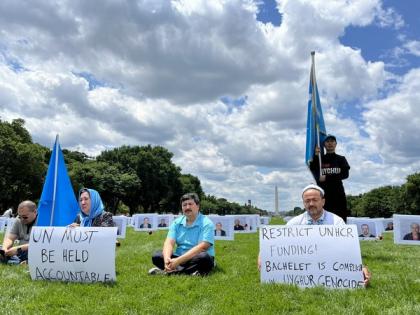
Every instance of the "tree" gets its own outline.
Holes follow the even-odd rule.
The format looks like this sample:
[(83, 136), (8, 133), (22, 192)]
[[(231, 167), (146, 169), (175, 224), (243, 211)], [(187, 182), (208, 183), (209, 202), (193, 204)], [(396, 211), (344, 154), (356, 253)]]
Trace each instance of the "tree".
[(398, 205), (401, 194), (400, 193), (402, 188), (394, 186), (387, 186), (378, 188), (372, 190), (362, 196), (362, 206), (363, 216), (374, 217), (389, 217), (398, 211)]
[(93, 188), (99, 192), (107, 210), (115, 214), (121, 201), (130, 206), (134, 211), (137, 200), (135, 193), (140, 186), (141, 188), (141, 183), (138, 177), (133, 171), (122, 173), (117, 167), (106, 162), (99, 162), (91, 160), (84, 163), (76, 162), (70, 163), (69, 176), (72, 178), (73, 186), (78, 191), (82, 188)]
[(47, 164), (44, 162), (48, 149), (32, 142), (30, 135), (24, 127), (24, 120), (20, 119), (16, 119), (10, 123), (0, 121), (0, 193), (0, 208), (5, 209), (12, 206), (16, 209), (18, 204), (22, 201), (28, 199), (37, 202), (40, 197), (44, 178), (46, 176)]
[[(182, 189), (180, 179), (180, 168), (171, 161), (173, 154), (163, 147), (157, 146), (153, 147), (149, 145), (141, 147), (137, 146), (132, 147), (128, 146), (124, 146), (108, 151), (102, 152), (97, 161), (105, 161), (117, 167), (120, 171), (125, 172), (133, 171), (141, 181), (142, 187), (138, 187), (135, 192), (133, 191), (131, 195), (136, 197), (137, 204), (140, 204), (144, 212), (163, 212), (169, 209), (175, 209), (179, 207), (178, 204), (182, 193)], [(130, 208), (130, 214), (133, 211), (134, 203), (126, 203)]]
[(401, 193), (403, 202), (400, 206), (399, 213), (406, 213), (416, 215), (420, 215), (420, 173), (415, 173), (407, 177), (407, 183), (402, 186)]

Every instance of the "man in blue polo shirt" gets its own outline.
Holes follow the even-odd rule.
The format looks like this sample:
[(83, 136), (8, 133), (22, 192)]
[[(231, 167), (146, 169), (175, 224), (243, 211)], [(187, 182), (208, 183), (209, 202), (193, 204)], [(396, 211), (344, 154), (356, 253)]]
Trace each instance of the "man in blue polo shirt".
[(171, 225), (166, 239), (163, 246), (163, 250), (155, 253), (152, 258), (153, 264), (157, 267), (150, 269), (149, 274), (167, 274), (178, 273), (196, 275), (206, 275), (213, 269), (215, 252), (214, 251), (214, 225), (211, 220), (199, 212), (199, 208), (200, 202), (197, 194), (193, 193), (189, 193), (181, 196), (181, 204), (183, 215), (175, 220)]

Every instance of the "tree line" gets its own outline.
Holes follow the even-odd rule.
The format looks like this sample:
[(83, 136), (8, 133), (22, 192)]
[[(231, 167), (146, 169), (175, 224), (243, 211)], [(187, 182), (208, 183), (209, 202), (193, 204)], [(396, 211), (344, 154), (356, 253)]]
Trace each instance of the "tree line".
[[(180, 211), (179, 199), (185, 192), (196, 192), (200, 197), (202, 211), (206, 213), (229, 214), (238, 214), (253, 213), (268, 214), (264, 210), (247, 205), (243, 205), (210, 195), (204, 194), (199, 178), (191, 174), (181, 174), (181, 168), (172, 162), (173, 154), (162, 146), (123, 146), (101, 152), (96, 158), (92, 158), (81, 152), (62, 149), (67, 168), (76, 196), (78, 191), (83, 187), (94, 188), (99, 192), (107, 210), (115, 214), (120, 213), (132, 214), (143, 212), (176, 213)], [(33, 143), (31, 135), (25, 127), (24, 119), (15, 119), (11, 122), (0, 121), (0, 212), (10, 207), (16, 208), (20, 201), (28, 199), (38, 202), (41, 195), (50, 157), (52, 152), (49, 148)]]
[(398, 186), (387, 186), (376, 188), (366, 193), (355, 196), (347, 196), (348, 207), (351, 211), (351, 216), (382, 217), (391, 217), (394, 213), (403, 214), (420, 215), (420, 173), (415, 173), (407, 176), (405, 184)]

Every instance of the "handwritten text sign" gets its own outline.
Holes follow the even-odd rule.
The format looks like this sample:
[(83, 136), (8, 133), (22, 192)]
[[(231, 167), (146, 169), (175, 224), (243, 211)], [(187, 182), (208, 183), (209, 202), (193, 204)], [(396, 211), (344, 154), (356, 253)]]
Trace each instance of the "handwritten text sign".
[(63, 227), (33, 227), (31, 232), (28, 255), (28, 260), (30, 273), (33, 280), (53, 280), (75, 282), (86, 282), (90, 283), (99, 282), (108, 282), (116, 280), (115, 267), (115, 247), (117, 228), (113, 227), (106, 228), (88, 227), (69, 228)]
[(322, 286), (330, 288), (338, 288), (342, 289), (363, 287), (363, 275), (359, 241), (356, 225), (310, 225), (288, 226), (266, 226), (260, 228), (261, 281), (262, 282), (274, 282), (298, 285), (302, 287), (309, 287)]

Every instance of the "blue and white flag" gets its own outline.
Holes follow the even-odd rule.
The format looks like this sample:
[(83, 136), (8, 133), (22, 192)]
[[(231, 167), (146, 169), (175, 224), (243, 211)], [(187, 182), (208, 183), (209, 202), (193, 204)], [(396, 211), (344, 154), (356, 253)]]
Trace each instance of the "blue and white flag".
[(75, 218), (79, 210), (78, 202), (77, 202), (65, 164), (64, 158), (59, 143), (57, 134), (57, 136), (50, 160), (46, 178), (41, 196), (38, 207), (38, 215), (37, 226), (65, 226), (71, 224)]
[(315, 147), (318, 146), (320, 147), (322, 153), (322, 145), (327, 135), (319, 96), (316, 82), (315, 71), (314, 52), (312, 52), (312, 62), (310, 78), (309, 89), (309, 99), (308, 103), (307, 124), (306, 147), (306, 152), (305, 161), (308, 167), (313, 158), (315, 151)]

